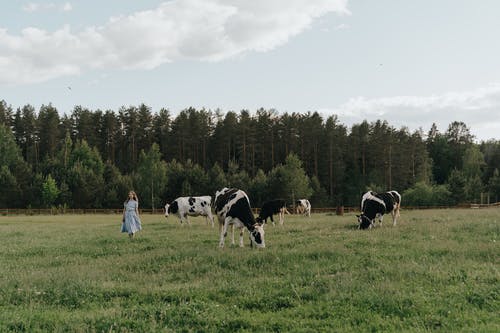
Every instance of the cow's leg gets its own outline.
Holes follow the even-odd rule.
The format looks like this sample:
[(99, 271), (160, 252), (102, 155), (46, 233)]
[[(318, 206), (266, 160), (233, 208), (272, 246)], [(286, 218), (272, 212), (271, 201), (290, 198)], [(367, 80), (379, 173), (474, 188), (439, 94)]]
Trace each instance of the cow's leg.
[(220, 238), (219, 247), (223, 248), (224, 246), (224, 241), (225, 237), (224, 232), (224, 227), (221, 223), (220, 228)]
[(397, 202), (393, 211), (393, 226), (396, 226), (397, 221), (398, 220), (396, 219), (400, 217), (400, 206)]
[(235, 231), (234, 233), (235, 229), (234, 231), (235, 228), (233, 223), (231, 226), (231, 230), (232, 236), (231, 243), (234, 247), (235, 243)]
[(273, 215), (270, 215), (270, 219), (273, 225), (274, 227), (275, 225), (275, 223), (273, 219)]
[(379, 225), (381, 228), (383, 220), (383, 215), (382, 214), (378, 214)]
[(223, 224), (220, 224), (220, 241), (219, 245), (220, 247), (224, 247), (224, 241), (227, 234), (227, 231), (231, 217), (230, 219), (229, 217), (225, 219)]
[(279, 216), (279, 219), (280, 225), (283, 225), (284, 221), (284, 213), (283, 209), (280, 209), (279, 214), (278, 212)]
[[(210, 220), (212, 228), (214, 228), (214, 219), (212, 213), (209, 211), (208, 210), (207, 218)], [(208, 225), (208, 220), (207, 223)]]
[(239, 245), (240, 247), (244, 247), (243, 236), (244, 232), (244, 228), (242, 228), (244, 227), (240, 228), (240, 232), (239, 236), (240, 234)]

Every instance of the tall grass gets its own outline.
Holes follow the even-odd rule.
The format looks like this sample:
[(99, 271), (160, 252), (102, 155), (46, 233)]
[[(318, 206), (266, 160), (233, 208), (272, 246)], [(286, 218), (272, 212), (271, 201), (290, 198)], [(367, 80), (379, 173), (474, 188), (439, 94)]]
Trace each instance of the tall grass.
[(36, 216), (0, 217), (0, 332), (15, 332), (364, 332), (369, 331), (420, 332), (435, 331), (500, 332), (499, 273), (500, 209), (482, 210), (450, 210), (404, 211), (397, 227), (392, 227), (387, 219), (384, 226), (368, 231), (357, 230), (354, 215), (338, 216), (319, 214), (308, 218), (286, 215), (284, 227), (266, 225), (266, 250), (250, 249), (246, 232), (244, 248), (232, 247), (227, 239), (225, 249), (218, 249), (218, 230), (206, 225), (202, 218), (192, 218), (192, 226), (182, 226), (171, 216), (167, 222), (163, 216), (142, 215), (144, 228), (133, 241), (119, 232), (120, 215)]

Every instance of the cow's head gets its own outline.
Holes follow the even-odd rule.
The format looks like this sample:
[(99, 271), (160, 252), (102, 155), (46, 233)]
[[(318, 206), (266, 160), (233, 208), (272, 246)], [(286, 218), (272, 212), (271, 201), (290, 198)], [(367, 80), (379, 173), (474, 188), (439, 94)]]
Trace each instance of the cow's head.
[(358, 219), (359, 227), (359, 229), (369, 229), (373, 226), (373, 222), (366, 216), (362, 213), (361, 215), (356, 215)]
[(168, 203), (166, 203), (164, 207), (165, 211), (165, 217), (168, 218), (169, 214), (169, 210), (170, 204)]
[(167, 203), (165, 206), (165, 217), (168, 217), (170, 213), (171, 214), (174, 214), (178, 212), (178, 204), (177, 200), (175, 200), (169, 204)]
[(258, 223), (253, 226), (255, 228), (250, 233), (251, 246), (255, 245), (258, 248), (265, 248), (265, 241), (264, 236), (265, 234), (263, 226)]

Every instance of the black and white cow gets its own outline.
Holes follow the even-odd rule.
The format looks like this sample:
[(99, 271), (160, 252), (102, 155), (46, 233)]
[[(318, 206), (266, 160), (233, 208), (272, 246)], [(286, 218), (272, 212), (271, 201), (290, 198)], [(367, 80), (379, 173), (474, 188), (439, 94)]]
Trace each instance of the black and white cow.
[(378, 194), (372, 191), (368, 191), (362, 196), (361, 207), (361, 215), (357, 215), (360, 229), (367, 229), (372, 228), (375, 224), (375, 220), (378, 216), (380, 226), (382, 225), (383, 215), (387, 213), (391, 213), (393, 221), (393, 226), (395, 226), (397, 218), (400, 216), (399, 211), (401, 200), (401, 195), (396, 191), (390, 191)]
[(210, 196), (199, 196), (197, 197), (180, 197), (176, 199), (169, 204), (167, 203), (165, 206), (165, 217), (169, 217), (169, 214), (173, 214), (177, 215), (181, 219), (181, 223), (186, 222), (190, 224), (188, 216), (205, 216), (207, 220), (207, 225), (209, 220), (214, 228), (214, 221), (213, 216), (211, 210), (211, 200), (212, 200)]
[(301, 214), (306, 215), (310, 217), (311, 211), (311, 205), (308, 199), (301, 199), (296, 201), (296, 210), (297, 214)]
[(265, 248), (264, 230), (263, 226), (256, 222), (255, 218), (251, 209), (248, 197), (244, 191), (233, 188), (223, 188), (222, 190), (216, 192), (214, 204), (215, 208), (215, 212), (218, 218), (220, 227), (220, 241), (219, 246), (224, 248), (224, 241), (227, 234), (227, 230), (230, 225), (233, 227), (232, 239), (232, 243), (234, 246), (234, 227), (240, 228), (240, 247), (244, 247), (243, 240), (243, 234), (244, 228), (248, 229), (250, 236), (250, 242), (251, 246), (255, 245), (257, 248)]
[(274, 226), (275, 224), (273, 217), (274, 214), (278, 214), (279, 220), (280, 225), (283, 225), (284, 221), (284, 216), (285, 212), (288, 212), (286, 208), (285, 200), (281, 199), (278, 199), (265, 202), (260, 210), (259, 215), (255, 220), (259, 223), (267, 223), (267, 218), (271, 218), (270, 219)]

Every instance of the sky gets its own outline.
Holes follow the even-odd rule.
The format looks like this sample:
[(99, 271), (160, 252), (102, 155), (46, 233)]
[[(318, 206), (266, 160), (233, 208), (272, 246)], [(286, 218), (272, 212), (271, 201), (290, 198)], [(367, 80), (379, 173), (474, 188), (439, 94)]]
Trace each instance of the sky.
[(442, 133), (452, 121), (464, 121), (478, 141), (492, 139), (500, 140), (500, 44), (498, 40), (500, 29), (500, 1), (494, 0), (251, 0), (141, 0), (30, 1), (0, 0), (0, 98), (16, 109), (30, 103), (36, 108), (51, 103), (62, 114), (69, 114), (78, 105), (94, 110), (117, 110), (123, 106), (146, 104), (155, 112), (166, 107), (174, 116), (188, 107), (227, 111), (274, 109), (279, 113), (319, 112), (325, 118), (334, 114), (348, 127), (363, 121), (385, 120), (398, 129), (404, 126), (427, 133), (434, 122)]

